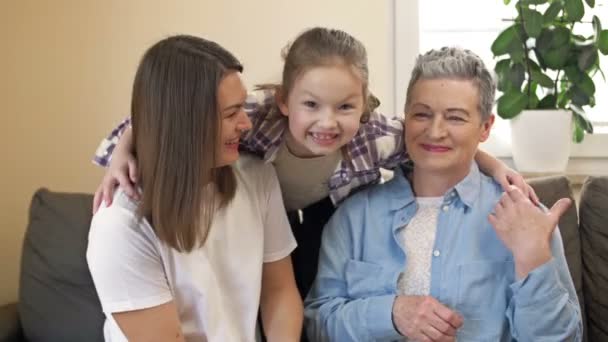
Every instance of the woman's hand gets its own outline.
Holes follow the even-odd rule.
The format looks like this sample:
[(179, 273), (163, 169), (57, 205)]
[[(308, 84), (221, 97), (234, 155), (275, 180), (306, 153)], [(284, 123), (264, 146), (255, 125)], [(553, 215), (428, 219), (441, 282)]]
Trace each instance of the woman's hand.
[(513, 254), (518, 279), (522, 279), (532, 270), (550, 260), (552, 256), (551, 251), (551, 236), (558, 223), (560, 217), (564, 214), (571, 204), (571, 200), (564, 198), (556, 202), (549, 212), (545, 212), (534, 204), (516, 187), (510, 186), (509, 190), (503, 194), (500, 200), (496, 205), (495, 212), (489, 216), (489, 221), (494, 227), (497, 234), (504, 244)]
[(430, 296), (397, 296), (393, 305), (392, 313), (394, 325), (401, 334), (405, 336), (410, 340), (427, 342), (432, 341), (450, 342), (455, 341), (456, 335), (456, 330), (462, 326), (463, 320), (459, 314), (442, 304), (434, 298)]

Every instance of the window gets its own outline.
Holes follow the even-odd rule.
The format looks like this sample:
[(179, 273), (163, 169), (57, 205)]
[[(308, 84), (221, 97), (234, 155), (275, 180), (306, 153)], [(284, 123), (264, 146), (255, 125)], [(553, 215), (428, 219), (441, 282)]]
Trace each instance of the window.
[[(493, 69), (496, 62), (490, 50), (490, 46), (499, 33), (509, 25), (508, 20), (515, 17), (516, 13), (513, 5), (507, 6), (500, 0), (419, 0), (418, 5), (418, 36), (419, 51), (423, 52), (433, 48), (438, 48), (444, 46), (455, 45), (472, 50), (481, 56), (489, 68)], [(600, 62), (607, 78), (605, 82), (599, 73), (595, 76), (596, 84), (596, 106), (592, 108), (585, 108), (590, 120), (594, 122), (594, 126), (597, 134), (587, 136), (584, 142), (573, 148), (573, 157), (608, 157), (608, 100), (599, 94), (608, 94), (608, 57), (601, 55)], [(497, 122), (491, 139), (486, 148), (497, 155), (506, 157), (510, 156), (510, 129), (507, 121), (497, 118)], [(604, 25), (608, 25), (608, 1), (596, 1), (596, 7), (594, 13), (604, 20)], [(399, 23), (408, 18), (399, 7), (400, 0), (396, 0), (395, 15), (396, 28), (395, 33), (398, 46), (400, 32)], [(397, 45), (395, 60), (398, 71), (401, 61), (406, 58)], [(587, 13), (586, 21), (591, 21), (591, 15)], [(401, 70), (407, 67), (401, 65)], [(589, 32), (592, 27), (588, 25)], [(411, 63), (406, 66), (411, 68)]]

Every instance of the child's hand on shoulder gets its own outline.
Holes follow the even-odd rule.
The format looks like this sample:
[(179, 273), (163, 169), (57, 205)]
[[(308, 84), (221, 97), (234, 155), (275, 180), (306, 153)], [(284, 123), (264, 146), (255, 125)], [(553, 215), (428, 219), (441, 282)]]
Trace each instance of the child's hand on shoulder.
[(140, 199), (136, 189), (137, 177), (137, 163), (132, 153), (118, 148), (114, 152), (109, 166), (103, 178), (101, 183), (95, 192), (93, 204), (93, 214), (95, 214), (104, 200), (107, 206), (111, 205), (114, 192), (116, 187), (120, 186), (128, 196), (136, 200)]
[(539, 198), (532, 187), (527, 183), (522, 175), (516, 171), (506, 166), (499, 169), (494, 176), (497, 182), (499, 182), (505, 192), (509, 191), (512, 185), (516, 187), (528, 198), (536, 205), (540, 204)]

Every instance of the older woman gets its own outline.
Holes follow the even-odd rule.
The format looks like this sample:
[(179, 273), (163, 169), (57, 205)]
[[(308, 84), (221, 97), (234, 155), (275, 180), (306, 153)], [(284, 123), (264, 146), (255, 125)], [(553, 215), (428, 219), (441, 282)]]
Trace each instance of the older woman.
[(407, 92), (405, 128), (405, 139), (413, 164), (412, 168), (398, 170), (390, 182), (368, 189), (347, 200), (330, 221), (324, 233), (318, 273), (314, 286), (305, 303), (308, 336), (316, 341), (365, 341), (388, 340), (445, 341), (463, 340), (468, 341), (578, 341), (583, 337), (579, 305), (565, 259), (560, 235), (556, 225), (560, 216), (568, 207), (569, 200), (559, 201), (548, 213), (536, 207), (516, 187), (504, 194), (499, 184), (480, 173), (473, 157), (479, 143), (488, 138), (494, 119), (491, 112), (495, 91), (494, 80), (479, 57), (467, 50), (444, 48), (438, 51), (433, 50), (418, 58)]

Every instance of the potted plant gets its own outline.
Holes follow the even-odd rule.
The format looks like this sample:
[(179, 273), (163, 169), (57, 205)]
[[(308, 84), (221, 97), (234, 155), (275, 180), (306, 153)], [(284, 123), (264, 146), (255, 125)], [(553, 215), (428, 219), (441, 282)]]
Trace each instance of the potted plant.
[[(596, 101), (595, 86), (592, 76), (601, 72), (599, 54), (608, 55), (608, 30), (603, 29), (599, 18), (594, 15), (592, 20), (583, 20), (585, 12), (595, 8), (595, 0), (549, 0), (519, 0), (513, 2), (517, 15), (510, 26), (500, 33), (491, 46), (494, 56), (499, 58), (495, 67), (498, 80), (498, 90), (502, 93), (497, 102), (498, 115), (506, 119), (511, 119), (513, 154), (516, 167), (523, 172), (564, 172), (569, 157), (571, 133), (575, 142), (582, 142), (585, 133), (593, 133), (593, 126), (584, 113), (585, 108), (594, 106)], [(585, 35), (576, 30), (586, 26), (590, 34)], [(510, 5), (511, 0), (503, 0), (506, 5)]]

